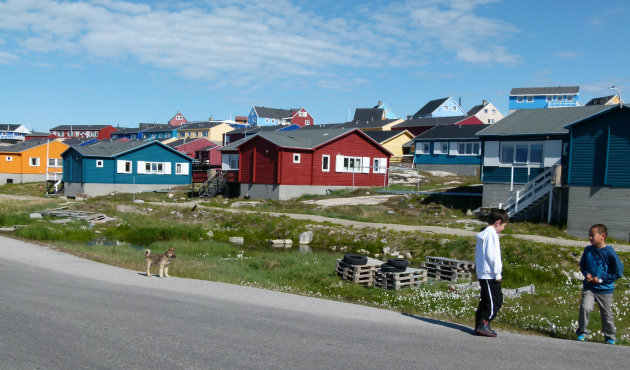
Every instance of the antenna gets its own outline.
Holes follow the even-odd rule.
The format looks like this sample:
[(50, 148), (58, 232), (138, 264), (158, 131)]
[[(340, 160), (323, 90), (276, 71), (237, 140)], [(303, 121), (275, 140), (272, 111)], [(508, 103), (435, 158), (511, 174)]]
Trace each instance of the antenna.
[(616, 90), (617, 91), (617, 95), (619, 99), (619, 105), (621, 109), (623, 106), (623, 102), (621, 98), (621, 94), (620, 90), (617, 85), (613, 85), (608, 89), (612, 90)]

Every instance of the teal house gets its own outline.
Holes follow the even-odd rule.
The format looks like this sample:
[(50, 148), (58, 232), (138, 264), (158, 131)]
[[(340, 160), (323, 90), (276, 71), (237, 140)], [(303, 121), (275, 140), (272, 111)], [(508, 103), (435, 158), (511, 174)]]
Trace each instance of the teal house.
[(146, 142), (142, 141), (129, 141), (127, 142), (101, 142), (87, 146), (72, 146), (62, 153), (64, 190), (67, 197), (74, 197), (78, 194), (92, 196), (106, 195), (115, 192), (131, 193), (144, 191), (165, 190), (175, 186), (190, 185), (192, 180), (191, 170), (192, 158), (185, 155), (157, 141)]

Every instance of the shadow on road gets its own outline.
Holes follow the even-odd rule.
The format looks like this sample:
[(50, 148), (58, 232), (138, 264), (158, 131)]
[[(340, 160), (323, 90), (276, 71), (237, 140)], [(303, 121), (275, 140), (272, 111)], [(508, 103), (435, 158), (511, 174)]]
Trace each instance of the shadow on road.
[(406, 313), (402, 313), (402, 315), (432, 324), (438, 325), (461, 331), (468, 334), (475, 335), (474, 329), (459, 324), (451, 323), (434, 319), (422, 317)]

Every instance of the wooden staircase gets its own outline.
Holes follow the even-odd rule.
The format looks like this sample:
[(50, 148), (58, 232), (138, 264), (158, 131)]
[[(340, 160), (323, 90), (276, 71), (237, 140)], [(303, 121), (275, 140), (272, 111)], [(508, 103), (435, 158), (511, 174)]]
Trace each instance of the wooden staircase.
[[(559, 186), (561, 167), (560, 165), (555, 165), (547, 169), (530, 181), (515, 191), (507, 198), (503, 202), (499, 203), (499, 208), (505, 209), (510, 217), (514, 217), (526, 212), (541, 204), (544, 200), (550, 200), (554, 187)], [(551, 217), (551, 209), (548, 216)], [(551, 201), (549, 203), (551, 208)]]
[(203, 183), (199, 190), (199, 198), (208, 198), (213, 197), (223, 192), (227, 185), (227, 172), (218, 170), (213, 176)]
[(64, 186), (62, 179), (63, 176), (62, 173), (54, 172), (48, 172), (46, 178), (46, 195), (57, 195), (63, 192)]

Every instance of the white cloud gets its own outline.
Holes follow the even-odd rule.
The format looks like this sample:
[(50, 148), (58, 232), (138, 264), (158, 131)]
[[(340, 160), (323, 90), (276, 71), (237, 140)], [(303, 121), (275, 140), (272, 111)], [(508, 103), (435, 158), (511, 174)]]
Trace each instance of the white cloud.
[(554, 54), (559, 58), (568, 59), (575, 59), (581, 56), (581, 53), (574, 51), (567, 50), (563, 51), (559, 51)]
[[(390, 3), (383, 5), (362, 4), (352, 8), (362, 17), (331, 16), (318, 9), (304, 8), (289, 0), (221, 0), (185, 3), (144, 3), (119, 0), (56, 0), (8, 0), (0, 3), (0, 26), (24, 52), (43, 53), (58, 53), (73, 62), (125, 63), (133, 61), (152, 67), (174, 71), (184, 78), (208, 80), (218, 84), (226, 83), (245, 84), (255, 81), (270, 81), (292, 76), (300, 78), (329, 73), (339, 67), (389, 67), (422, 66), (432, 59), (431, 54), (455, 58), (461, 62), (513, 64), (521, 59), (500, 44), (503, 37), (519, 31), (504, 22), (475, 15), (475, 9), (497, 0), (452, 0), (446, 3), (429, 0), (418, 4), (414, 1)], [(355, 77), (349, 76), (335, 86), (344, 86)], [(333, 75), (329, 80), (340, 77)]]
[(9, 65), (20, 60), (21, 59), (17, 56), (13, 54), (6, 52), (0, 51), (0, 65)]

